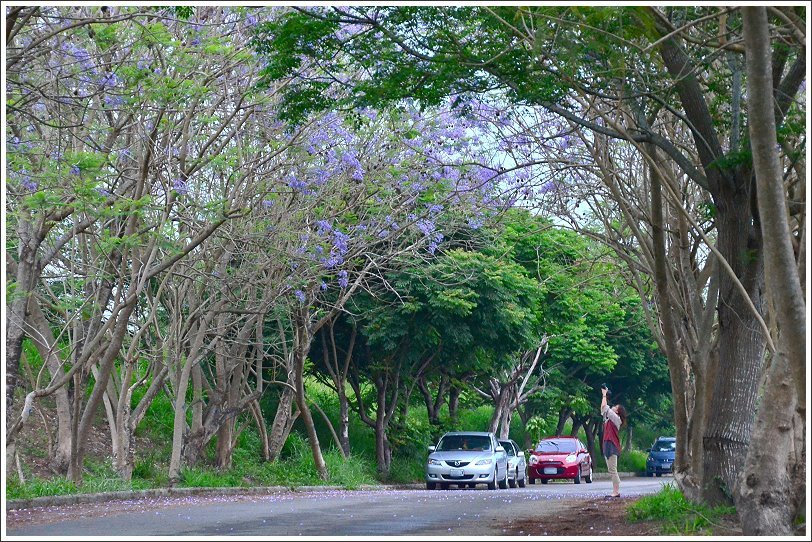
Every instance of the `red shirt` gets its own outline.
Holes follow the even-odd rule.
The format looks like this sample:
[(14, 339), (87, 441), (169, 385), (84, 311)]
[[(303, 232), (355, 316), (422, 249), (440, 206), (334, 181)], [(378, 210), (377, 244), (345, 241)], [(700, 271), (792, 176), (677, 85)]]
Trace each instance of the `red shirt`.
[(609, 418), (607, 418), (604, 425), (603, 441), (611, 441), (616, 447), (619, 452), (621, 448), (618, 430), (618, 426)]

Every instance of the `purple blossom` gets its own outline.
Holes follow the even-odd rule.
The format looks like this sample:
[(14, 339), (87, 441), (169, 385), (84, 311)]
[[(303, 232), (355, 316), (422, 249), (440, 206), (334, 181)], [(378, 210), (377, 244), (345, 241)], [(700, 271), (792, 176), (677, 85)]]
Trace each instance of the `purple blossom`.
[(332, 226), (328, 221), (324, 220), (318, 220), (316, 223), (317, 227), (317, 231), (319, 235), (323, 235), (328, 232), (332, 231)]
[(190, 45), (195, 46), (199, 45), (201, 42), (201, 40), (199, 36), (197, 36), (190, 41)]
[(306, 182), (298, 179), (294, 176), (290, 175), (288, 179), (288, 186), (294, 190), (301, 192), (306, 192), (307, 184)]
[(441, 212), (444, 208), (445, 207), (441, 204), (426, 204), (426, 206), (430, 214), (434, 215)]
[(258, 21), (257, 22), (257, 17), (253, 15), (249, 15), (246, 19), (246, 25), (250, 27), (252, 27), (256, 25)]
[(341, 254), (345, 254), (348, 249), (349, 237), (350, 236), (338, 230), (333, 230), (333, 242), (335, 247), (339, 252)]
[(437, 226), (431, 221), (427, 219), (421, 219), (416, 222), (417, 229), (418, 228), (424, 236), (428, 236), (434, 232)]
[(96, 187), (95, 189), (98, 194), (103, 197), (109, 197), (111, 194), (111, 192), (101, 187)]
[(183, 195), (187, 194), (189, 190), (187, 183), (183, 179), (179, 178), (175, 178), (173, 181), (172, 187), (178, 194)]
[(298, 289), (294, 291), (294, 292), (295, 297), (300, 301), (298, 302), (304, 303), (306, 299), (304, 292)]
[(545, 183), (540, 187), (540, 193), (545, 194), (555, 192), (559, 189), (558, 183), (554, 181), (549, 181)]
[(484, 218), (481, 216), (477, 216), (473, 217), (468, 217), (468, 226), (472, 229), (476, 230), (482, 227), (484, 223)]
[(328, 286), (326, 282), (322, 281), (320, 285), (320, 290), (325, 291), (327, 290)]
[(104, 99), (106, 106), (116, 107), (120, 106), (124, 104), (124, 99), (122, 96), (118, 95), (115, 96), (105, 95)]
[(24, 175), (22, 178), (20, 183), (23, 188), (30, 192), (34, 192), (38, 189), (38, 185), (35, 181), (31, 180), (30, 176)]
[(112, 72), (107, 72), (104, 76), (100, 77), (98, 81), (99, 86), (103, 88), (106, 87), (115, 87), (119, 85), (120, 81), (116, 74)]
[(340, 288), (346, 288), (348, 285), (348, 278), (347, 271), (345, 270), (341, 270), (338, 274), (338, 283)]
[(263, 207), (267, 209), (271, 208), (274, 204), (274, 202), (275, 201), (266, 199), (267, 200), (263, 200), (262, 203)]
[(341, 162), (349, 169), (356, 169), (356, 170), (361, 168), (361, 164), (354, 152), (345, 152), (341, 158)]
[(81, 172), (80, 167), (75, 164), (71, 166), (69, 173), (70, 175), (79, 176)]

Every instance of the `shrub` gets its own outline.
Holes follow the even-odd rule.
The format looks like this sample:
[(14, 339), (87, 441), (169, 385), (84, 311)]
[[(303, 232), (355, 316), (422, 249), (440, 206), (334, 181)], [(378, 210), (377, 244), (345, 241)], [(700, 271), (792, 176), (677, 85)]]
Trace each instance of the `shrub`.
[(656, 520), (662, 522), (662, 534), (708, 534), (709, 528), (717, 524), (719, 520), (725, 516), (735, 515), (736, 511), (734, 507), (721, 506), (712, 508), (705, 505), (694, 504), (687, 501), (682, 493), (672, 484), (666, 484), (657, 494), (645, 496), (627, 508), (627, 519), (632, 522)]

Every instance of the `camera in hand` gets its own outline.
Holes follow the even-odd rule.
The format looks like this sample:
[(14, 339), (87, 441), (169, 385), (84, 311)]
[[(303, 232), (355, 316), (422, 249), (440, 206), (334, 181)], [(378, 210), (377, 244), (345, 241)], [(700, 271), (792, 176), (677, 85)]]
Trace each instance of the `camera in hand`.
[(608, 387), (604, 382), (601, 386), (601, 389), (605, 390), (608, 397), (611, 393)]

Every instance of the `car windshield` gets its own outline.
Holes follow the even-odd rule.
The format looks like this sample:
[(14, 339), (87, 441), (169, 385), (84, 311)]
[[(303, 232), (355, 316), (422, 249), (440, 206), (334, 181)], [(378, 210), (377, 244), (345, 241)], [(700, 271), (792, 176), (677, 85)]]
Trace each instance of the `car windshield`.
[(664, 452), (665, 451), (675, 451), (675, 441), (657, 441), (652, 448), (652, 451)]
[(438, 451), (453, 451), (466, 450), (485, 451), (491, 449), (490, 439), (486, 436), (476, 435), (447, 435), (441, 439), (436, 449)]
[(515, 452), (513, 447), (509, 441), (499, 441), (499, 444), (502, 445), (506, 452), (509, 457), (511, 457), (515, 456)]
[(541, 440), (536, 448), (536, 451), (541, 452), (547, 452), (572, 453), (577, 452), (577, 446), (575, 442), (570, 440)]

